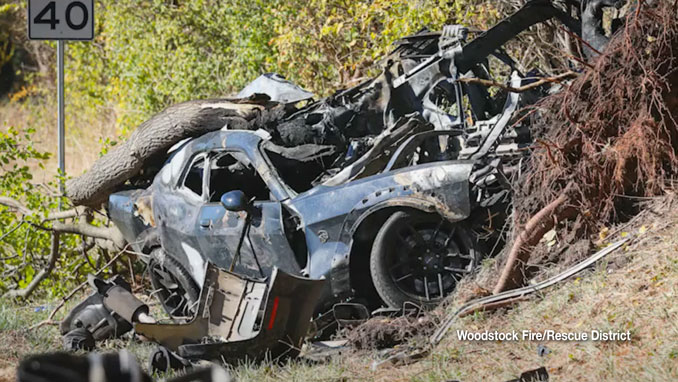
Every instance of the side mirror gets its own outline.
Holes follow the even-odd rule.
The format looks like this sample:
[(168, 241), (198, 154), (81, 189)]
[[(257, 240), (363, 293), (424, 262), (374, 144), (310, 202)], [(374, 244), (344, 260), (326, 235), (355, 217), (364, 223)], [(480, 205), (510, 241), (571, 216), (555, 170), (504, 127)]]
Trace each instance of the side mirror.
[(239, 190), (235, 190), (226, 193), (221, 196), (220, 201), (226, 210), (235, 212), (244, 211), (248, 209), (249, 205), (249, 200), (243, 192)]

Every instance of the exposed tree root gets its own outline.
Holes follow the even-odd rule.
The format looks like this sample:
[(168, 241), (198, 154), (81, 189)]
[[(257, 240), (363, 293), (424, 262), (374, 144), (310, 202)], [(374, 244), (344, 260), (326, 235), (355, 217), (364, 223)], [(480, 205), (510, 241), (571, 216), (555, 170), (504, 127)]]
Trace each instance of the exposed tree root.
[(459, 318), (464, 317), (481, 311), (484, 312), (491, 311), (511, 306), (519, 302), (529, 300), (529, 296), (521, 296), (501, 301), (490, 303), (473, 308), (463, 312), (458, 315)]
[(566, 80), (578, 77), (576, 72), (570, 71), (554, 76), (542, 78), (536, 81), (520, 87), (516, 87), (508, 86), (499, 82), (474, 77), (464, 78), (460, 78), (456, 81), (466, 83), (475, 83), (490, 87), (497, 87), (511, 92), (520, 93), (528, 91), (550, 83), (560, 83)]
[[(678, 175), (678, 49), (678, 16), (673, 1), (659, 0), (650, 5), (642, 1), (628, 17), (625, 24), (611, 39), (605, 50), (564, 90), (542, 100), (536, 107), (540, 112), (531, 114), (533, 134), (539, 139), (524, 175), (516, 181), (514, 203), (514, 238), (507, 255), (506, 265), (494, 289), (494, 293), (517, 286), (523, 282), (522, 266), (542, 236), (564, 219), (578, 216), (578, 222), (566, 236), (574, 240), (586, 238), (600, 229), (632, 216), (638, 212), (629, 197), (649, 197), (663, 194), (669, 181)], [(521, 230), (521, 222), (527, 222)]]
[(495, 294), (500, 292), (518, 287), (522, 285), (524, 276), (523, 267), (528, 260), (532, 249), (549, 230), (553, 229), (557, 221), (572, 217), (575, 213), (575, 209), (572, 206), (572, 201), (568, 193), (563, 193), (532, 217), (521, 231), (511, 247), (507, 260), (500, 277), (493, 291)]

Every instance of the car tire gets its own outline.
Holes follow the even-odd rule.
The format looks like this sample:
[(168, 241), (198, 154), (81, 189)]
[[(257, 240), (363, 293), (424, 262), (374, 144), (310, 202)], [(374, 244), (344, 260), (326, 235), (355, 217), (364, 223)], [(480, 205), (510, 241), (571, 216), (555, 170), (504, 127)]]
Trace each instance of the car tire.
[(409, 302), (428, 307), (435, 306), (454, 290), (461, 277), (473, 271), (482, 256), (470, 231), (464, 228), (458, 223), (451, 223), (437, 215), (412, 212), (398, 211), (389, 217), (377, 234), (373, 243), (370, 258), (370, 272), (375, 288), (385, 304), (393, 308), (402, 308), (404, 303)]
[(151, 282), (155, 297), (159, 300), (163, 308), (172, 319), (183, 319), (192, 318), (195, 312), (200, 293), (200, 289), (188, 272), (176, 259), (166, 253), (160, 246), (151, 251), (150, 260), (148, 266)]

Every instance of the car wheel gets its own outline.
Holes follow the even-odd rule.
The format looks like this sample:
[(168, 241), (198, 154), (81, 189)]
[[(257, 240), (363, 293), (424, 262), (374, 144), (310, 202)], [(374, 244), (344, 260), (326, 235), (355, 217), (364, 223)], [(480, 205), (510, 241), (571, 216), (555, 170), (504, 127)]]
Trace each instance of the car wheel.
[(401, 308), (406, 301), (426, 306), (434, 306), (452, 292), (462, 277), (472, 271), (478, 263), (480, 255), (476, 248), (475, 241), (469, 231), (458, 224), (448, 222), (439, 216), (399, 211), (388, 218), (378, 233), (373, 244), (370, 260), (370, 271), (374, 285), (379, 295), (386, 304), (395, 308)]
[(200, 292), (198, 285), (194, 282), (190, 275), (176, 259), (166, 254), (162, 248), (156, 248), (151, 252), (148, 266), (153, 293), (160, 302), (162, 306), (171, 318), (176, 319), (182, 319), (191, 318), (194, 316)]

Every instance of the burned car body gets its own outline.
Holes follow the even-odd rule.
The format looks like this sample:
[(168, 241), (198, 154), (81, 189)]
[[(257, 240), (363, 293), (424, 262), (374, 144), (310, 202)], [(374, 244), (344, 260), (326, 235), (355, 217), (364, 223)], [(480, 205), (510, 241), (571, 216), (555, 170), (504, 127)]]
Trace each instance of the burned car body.
[[(267, 99), (283, 103), (287, 112), (275, 121), (246, 130), (231, 130), (227, 127), (178, 143), (150, 184), (130, 182), (129, 189), (111, 194), (108, 205), (110, 218), (136, 250), (150, 254), (151, 280), (165, 308), (174, 316), (192, 316), (208, 262), (248, 277), (269, 277), (274, 266), (289, 274), (328, 279), (317, 309), (318, 313), (347, 298), (375, 307), (383, 303), (396, 307), (407, 301), (435, 303), (451, 292), (462, 275), (472, 271), (482, 256), (488, 253), (481, 240), (501, 240), (501, 229), (510, 201), (510, 176), (520, 171), (532, 140), (527, 121), (520, 112), (521, 108), (547, 93), (547, 85), (519, 93), (505, 89), (491, 93), (486, 86), (473, 80), (493, 81), (493, 64), (503, 66), (502, 80), (514, 89), (530, 83), (538, 73), (522, 74), (501, 46), (514, 36), (534, 24), (556, 17), (579, 35), (580, 24), (546, 0), (536, 0), (467, 43), (468, 30), (460, 26), (448, 26), (441, 32), (422, 32), (402, 39), (387, 60), (382, 74), (359, 85), (297, 109), (296, 102), (309, 95), (294, 87), (293, 96), (273, 99), (278, 94), (290, 94), (284, 89), (273, 90)], [(233, 202), (234, 192), (239, 190), (251, 200)], [(261, 85), (251, 87), (243, 94), (257, 97)], [(262, 84), (280, 83), (280, 79), (271, 77)], [(206, 108), (223, 107), (207, 104)]]
[[(172, 256), (200, 288), (207, 261), (227, 270), (232, 264), (241, 235), (248, 228), (247, 237), (240, 249), (239, 261), (234, 266), (234, 272), (252, 277), (268, 277), (275, 266), (290, 274), (301, 274), (314, 279), (325, 278), (329, 281), (323, 301), (332, 302), (353, 295), (350, 267), (354, 236), (361, 224), (377, 216), (403, 208), (429, 213), (441, 213), (447, 222), (461, 221), (469, 216), (471, 205), (468, 180), (473, 166), (472, 160), (438, 162), (391, 170), (341, 185), (333, 186), (321, 185), (299, 194), (283, 180), (267, 154), (280, 148), (252, 131), (227, 131), (210, 133), (186, 143), (175, 152), (146, 193), (150, 194), (154, 235), (149, 235), (137, 218), (134, 224), (128, 224), (137, 197), (144, 194), (138, 191), (126, 191), (110, 196), (109, 209), (113, 221), (128, 228), (123, 232), (129, 237), (155, 237), (165, 256)], [(220, 202), (220, 196), (234, 190), (240, 190), (254, 199), (250, 211), (228, 211)], [(151, 261), (163, 262), (164, 258), (155, 258)], [(249, 213), (251, 221), (246, 228)]]

